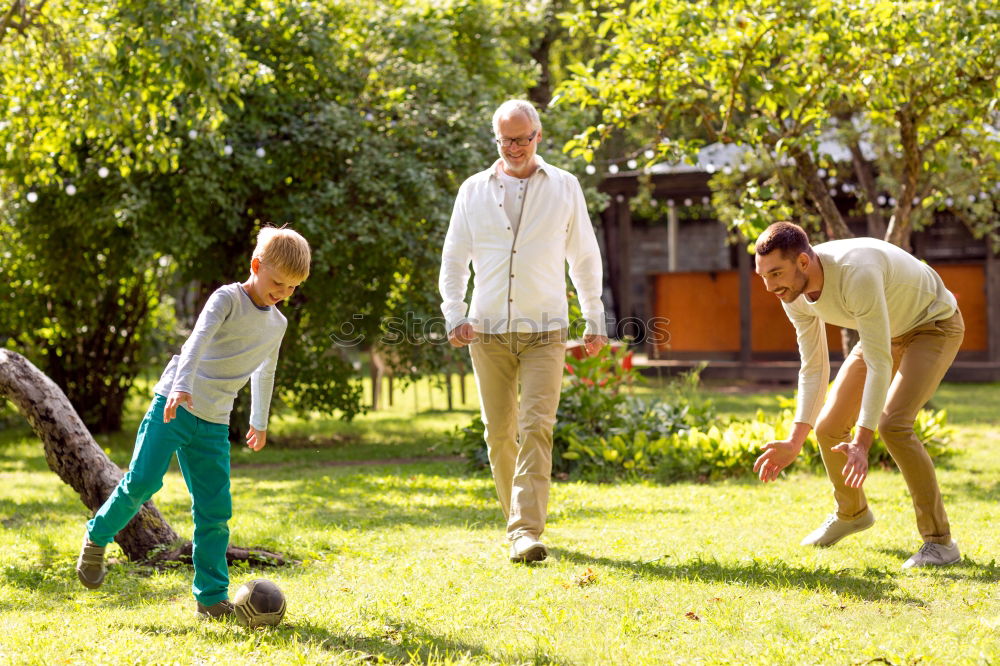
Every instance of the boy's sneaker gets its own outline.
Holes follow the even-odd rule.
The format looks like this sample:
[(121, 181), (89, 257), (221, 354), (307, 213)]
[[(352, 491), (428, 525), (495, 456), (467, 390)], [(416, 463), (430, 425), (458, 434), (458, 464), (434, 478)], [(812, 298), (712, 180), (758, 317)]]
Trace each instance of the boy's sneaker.
[(848, 535), (870, 528), (875, 522), (874, 514), (867, 508), (865, 513), (853, 520), (842, 520), (833, 512), (822, 525), (802, 540), (800, 545), (809, 546), (825, 547), (832, 546)]
[(533, 537), (525, 535), (517, 538), (512, 543), (510, 549), (510, 561), (517, 563), (535, 562), (544, 560), (548, 556), (548, 551), (545, 545)]
[(106, 547), (97, 545), (89, 539), (89, 535), (85, 534), (81, 551), (75, 568), (79, 579), (84, 586), (90, 589), (96, 589), (101, 586), (106, 575), (105, 558)]
[(211, 619), (215, 620), (222, 619), (227, 619), (235, 616), (235, 611), (233, 603), (227, 599), (221, 601), (209, 606), (206, 606), (199, 602), (197, 604), (197, 615), (203, 619)]
[(922, 547), (902, 565), (903, 570), (915, 567), (934, 566), (941, 566), (953, 564), (959, 561), (961, 556), (956, 542), (952, 541), (952, 543), (948, 545), (933, 543), (924, 543)]

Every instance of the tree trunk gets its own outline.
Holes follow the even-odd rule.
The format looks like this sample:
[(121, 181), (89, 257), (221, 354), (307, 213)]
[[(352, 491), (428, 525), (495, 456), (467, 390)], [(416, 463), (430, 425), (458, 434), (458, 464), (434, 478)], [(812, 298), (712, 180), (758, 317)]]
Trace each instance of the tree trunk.
[[(123, 475), (96, 443), (65, 395), (57, 385), (23, 356), (7, 350), (0, 350), (0, 399), (7, 399), (14, 403), (42, 441), (48, 465), (63, 481), (77, 492), (85, 506), (92, 512), (100, 507), (118, 484)], [(191, 544), (179, 538), (151, 501), (147, 501), (137, 514), (114, 539), (131, 561), (153, 563), (173, 560), (190, 561)], [(283, 555), (229, 546), (226, 559), (251, 561), (257, 564), (285, 564), (286, 560)]]
[(230, 416), (229, 429), (228, 437), (230, 442), (234, 445), (241, 445), (245, 443), (245, 435), (248, 429), (252, 405), (250, 392), (242, 390), (237, 393)]
[(34, 6), (29, 7), (28, 3), (23, 0), (13, 0), (13, 2), (8, 1), (9, 8), (4, 11), (0, 17), (0, 44), (10, 29), (14, 29), (19, 33), (24, 35), (26, 31), (35, 21), (41, 10), (41, 6), (45, 4), (45, 0), (40, 2), (36, 2)]
[(564, 9), (561, 2), (551, 2), (546, 6), (542, 19), (542, 33), (537, 42), (530, 45), (529, 53), (538, 66), (539, 75), (535, 84), (528, 89), (528, 98), (541, 109), (545, 109), (551, 101), (552, 95), (551, 48), (565, 33), (558, 16)]
[(382, 401), (382, 380), (386, 373), (386, 361), (379, 349), (374, 344), (369, 351), (370, 357), (370, 374), (372, 385), (372, 398), (371, 407), (372, 411), (379, 411)]
[(851, 140), (849, 147), (856, 176), (870, 208), (865, 211), (868, 235), (875, 238), (884, 238), (886, 233), (886, 224), (877, 202), (878, 196), (872, 165), (863, 155), (858, 140)]
[(858, 331), (848, 328), (840, 328), (841, 338), (841, 350), (845, 358), (845, 360), (856, 344), (860, 341), (860, 337)]
[[(791, 151), (796, 161), (800, 175), (805, 182), (808, 194), (813, 200), (823, 220), (827, 235), (830, 240), (852, 238), (853, 235), (836, 206), (826, 184), (819, 175), (817, 167), (810, 154), (800, 148)], [(855, 330), (843, 328), (841, 332), (842, 351), (845, 357), (859, 338)]]
[(818, 211), (823, 220), (827, 235), (831, 240), (849, 238), (853, 237), (828, 190), (826, 184), (819, 175), (817, 166), (809, 153), (802, 148), (794, 148), (789, 151), (796, 162), (800, 175), (805, 183), (808, 194), (815, 204)]
[(896, 117), (899, 124), (903, 156), (903, 174), (900, 195), (886, 232), (885, 240), (898, 246), (907, 251), (911, 251), (910, 240), (912, 228), (912, 215), (915, 199), (917, 195), (922, 160), (918, 139), (916, 122), (908, 105), (896, 111)]
[[(149, 313), (149, 286), (142, 277), (131, 274), (104, 288), (100, 297), (80, 321), (87, 323), (87, 332), (64, 338), (48, 346), (43, 371), (66, 395), (88, 430), (93, 433), (106, 433), (120, 430), (125, 401), (140, 367), (142, 347), (148, 338), (148, 330), (142, 326)], [(75, 311), (78, 305), (52, 297), (47, 305), (57, 316)], [(123, 267), (123, 275), (133, 269)]]

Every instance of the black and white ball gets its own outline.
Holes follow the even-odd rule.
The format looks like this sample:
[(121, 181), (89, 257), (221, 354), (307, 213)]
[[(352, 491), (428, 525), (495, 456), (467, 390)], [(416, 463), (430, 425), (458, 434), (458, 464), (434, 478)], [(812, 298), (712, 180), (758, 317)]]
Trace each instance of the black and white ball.
[(266, 579), (255, 579), (243, 584), (237, 591), (233, 599), (236, 615), (240, 622), (250, 627), (255, 627), (267, 625), (272, 626), (280, 623), (286, 611), (286, 603), (284, 595), (276, 584)]

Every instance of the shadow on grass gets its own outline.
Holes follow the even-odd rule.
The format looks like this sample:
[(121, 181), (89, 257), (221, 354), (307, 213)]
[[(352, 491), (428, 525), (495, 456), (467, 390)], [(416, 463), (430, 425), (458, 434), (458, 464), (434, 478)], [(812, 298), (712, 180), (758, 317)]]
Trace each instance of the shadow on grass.
[(325, 628), (309, 623), (298, 624), (291, 627), (299, 637), (328, 651), (338, 653), (346, 652), (363, 661), (404, 660), (408, 663), (428, 663), (441, 660), (484, 659), (494, 663), (553, 664), (569, 663), (539, 651), (530, 655), (495, 654), (478, 645), (433, 634), (411, 622), (385, 618), (380, 632), (375, 635), (343, 635), (332, 632)]
[[(57, 563), (56, 550), (47, 539), (39, 540), (40, 556), (40, 563), (32, 563), (24, 565), (6, 565), (0, 572), (0, 578), (4, 586), (23, 590), (28, 593), (35, 593), (50, 596), (61, 596), (72, 588), (71, 582), (77, 584), (76, 576), (72, 569)], [(23, 610), (25, 603), (23, 599), (16, 599), (9, 602), (0, 602), (0, 611), (15, 610)]]
[[(41, 595), (51, 603), (64, 604), (67, 597), (80, 593), (97, 598), (96, 605), (108, 608), (132, 608), (146, 604), (155, 599), (165, 600), (180, 595), (190, 594), (190, 578), (192, 570), (188, 565), (188, 577), (171, 589), (164, 589), (162, 583), (147, 582), (154, 571), (137, 565), (109, 563), (107, 577), (99, 591), (88, 591), (81, 587), (74, 569), (74, 562), (64, 561), (23, 566), (7, 565), (0, 573), (0, 580), (4, 585)], [(24, 610), (25, 600), (21, 599), (8, 602), (0, 602), (0, 612)], [(191, 595), (192, 613), (195, 602)]]
[(672, 565), (650, 562), (619, 560), (603, 557), (595, 557), (584, 553), (554, 549), (554, 553), (562, 559), (588, 566), (596, 565), (632, 572), (639, 575), (674, 580), (745, 584), (768, 588), (796, 588), (815, 591), (828, 591), (869, 601), (884, 601), (922, 605), (924, 601), (903, 593), (882, 571), (869, 571), (867, 576), (852, 575), (843, 570), (836, 571), (825, 568), (807, 568), (791, 566), (783, 562), (724, 563), (713, 560), (694, 559)]
[[(240, 470), (241, 482), (268, 481), (287, 484), (282, 490), (268, 495), (269, 510), (282, 514), (294, 515), (301, 524), (350, 526), (361, 530), (400, 526), (429, 527), (466, 527), (470, 525), (483, 525), (503, 529), (503, 518), (492, 480), (488, 476), (468, 475), (462, 463), (421, 463), (417, 464), (359, 467), (348, 470), (342, 467), (315, 467), (307, 469), (291, 467), (260, 469), (244, 468)], [(602, 507), (570, 505), (553, 510), (553, 518), (564, 521), (612, 517), (633, 509), (619, 506)], [(653, 515), (663, 513), (677, 514), (689, 512), (687, 507), (656, 510), (637, 506), (634, 511)], [(237, 507), (245, 500), (237, 496)]]
[(83, 522), (80, 518), (86, 515), (86, 509), (81, 505), (77, 507), (60, 499), (53, 501), (33, 501), (19, 502), (9, 499), (0, 499), (0, 525), (7, 529), (16, 529), (35, 523), (47, 523), (80, 521), (80, 533), (82, 539), (83, 527)]
[[(960, 581), (995, 583), (1000, 581), (1000, 565), (995, 560), (985, 565), (976, 562), (965, 556), (957, 563), (942, 567), (933, 566), (910, 570), (905, 575), (932, 575), (936, 577)], [(898, 559), (901, 563), (911, 556), (913, 552), (895, 548), (880, 548), (879, 552)]]
[[(677, 516), (691, 514), (692, 508), (682, 506), (658, 507), (638, 506), (617, 506), (604, 508), (590, 507), (578, 507), (564, 508), (550, 504), (548, 516), (548, 523), (552, 525), (582, 520), (615, 518), (627, 515), (629, 519), (634, 520), (643, 516), (652, 517), (666, 515)], [(496, 509), (499, 511), (499, 504)]]
[(970, 481), (966, 481), (957, 485), (951, 484), (946, 495), (948, 498), (953, 497), (959, 497), (971, 499), (978, 501), (991, 502), (995, 502), (1000, 495), (1000, 481), (993, 481), (991, 486), (988, 482), (980, 483)]
[(370, 635), (342, 633), (335, 632), (309, 621), (302, 622), (286, 621), (276, 627), (249, 629), (232, 620), (215, 623), (200, 621), (180, 626), (157, 623), (116, 623), (111, 626), (146, 634), (181, 636), (193, 635), (223, 644), (230, 644), (251, 638), (259, 645), (285, 646), (289, 643), (318, 648), (333, 656), (348, 657), (357, 662), (425, 663), (466, 659), (484, 659), (493, 663), (541, 664), (560, 664), (568, 662), (540, 652), (530, 655), (493, 654), (479, 645), (432, 634), (414, 623), (385, 618), (379, 631)]

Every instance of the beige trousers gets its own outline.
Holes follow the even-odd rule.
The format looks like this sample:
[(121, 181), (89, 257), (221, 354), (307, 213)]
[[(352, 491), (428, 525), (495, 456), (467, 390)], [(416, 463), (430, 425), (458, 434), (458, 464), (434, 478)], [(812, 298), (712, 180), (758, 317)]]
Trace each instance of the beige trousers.
[(469, 346), (480, 399), (489, 458), (499, 500), (506, 519), (508, 539), (513, 540), (523, 535), (539, 538), (545, 527), (552, 463), (552, 432), (559, 402), (565, 357), (566, 330), (536, 333), (478, 334), (478, 340)]
[[(947, 544), (951, 542), (950, 529), (932, 461), (912, 429), (919, 411), (932, 396), (955, 357), (964, 337), (964, 324), (960, 311), (949, 318), (920, 326), (892, 339), (893, 377), (878, 427), (879, 433), (907, 484), (914, 506), (918, 530), (925, 542)], [(860, 409), (867, 371), (860, 342), (850, 353), (838, 373), (816, 425), (816, 434), (828, 476), (833, 484), (838, 517), (849, 520), (858, 517), (868, 508), (864, 490), (847, 487), (842, 472), (846, 460), (843, 454), (831, 451), (833, 446), (850, 440)]]

